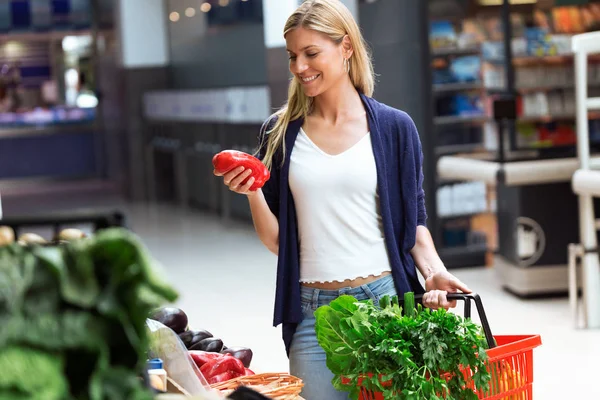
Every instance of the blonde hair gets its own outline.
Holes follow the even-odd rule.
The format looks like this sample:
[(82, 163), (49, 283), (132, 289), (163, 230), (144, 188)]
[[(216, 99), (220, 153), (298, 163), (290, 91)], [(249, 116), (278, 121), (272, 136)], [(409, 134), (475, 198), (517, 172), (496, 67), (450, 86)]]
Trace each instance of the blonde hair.
[[(349, 59), (350, 67), (350, 79), (357, 91), (371, 97), (374, 89), (374, 74), (370, 52), (355, 20), (349, 10), (338, 0), (305, 0), (288, 19), (284, 28), (284, 36), (291, 30), (301, 27), (323, 33), (339, 45), (347, 34), (353, 49), (353, 56)], [(273, 159), (279, 148), (285, 155), (285, 133), (290, 122), (299, 118), (306, 118), (312, 106), (312, 98), (305, 95), (297, 77), (293, 77), (289, 85), (287, 103), (272, 116), (277, 118), (275, 124), (269, 131), (265, 154), (262, 161), (270, 170), (273, 165)]]

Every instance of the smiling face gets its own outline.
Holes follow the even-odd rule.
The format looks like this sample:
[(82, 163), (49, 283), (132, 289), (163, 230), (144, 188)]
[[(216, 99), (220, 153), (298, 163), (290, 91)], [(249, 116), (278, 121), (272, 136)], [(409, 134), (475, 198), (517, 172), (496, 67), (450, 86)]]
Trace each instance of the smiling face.
[(288, 54), (290, 58), (289, 67), (291, 72), (302, 85), (305, 94), (310, 97), (316, 97), (331, 88), (341, 83), (345, 79), (349, 79), (343, 60), (350, 57), (352, 53), (349, 40), (346, 36), (340, 44), (336, 43), (323, 33), (299, 27), (288, 32), (285, 36)]

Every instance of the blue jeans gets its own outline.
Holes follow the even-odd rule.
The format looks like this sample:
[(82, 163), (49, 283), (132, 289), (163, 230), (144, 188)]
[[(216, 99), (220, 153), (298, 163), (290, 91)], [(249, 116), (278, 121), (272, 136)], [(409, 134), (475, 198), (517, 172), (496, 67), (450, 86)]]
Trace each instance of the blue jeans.
[(323, 290), (305, 287), (301, 287), (301, 297), (304, 319), (298, 326), (291, 343), (289, 359), (290, 367), (290, 374), (303, 380), (304, 386), (301, 396), (307, 400), (348, 400), (347, 393), (336, 391), (331, 382), (334, 376), (326, 366), (326, 356), (324, 351), (318, 343), (316, 336), (314, 311), (320, 306), (327, 305), (341, 295), (350, 295), (359, 300), (372, 299), (377, 306), (381, 298), (386, 295), (395, 296), (396, 292), (392, 275), (387, 275), (365, 285), (353, 288), (344, 288), (337, 290)]

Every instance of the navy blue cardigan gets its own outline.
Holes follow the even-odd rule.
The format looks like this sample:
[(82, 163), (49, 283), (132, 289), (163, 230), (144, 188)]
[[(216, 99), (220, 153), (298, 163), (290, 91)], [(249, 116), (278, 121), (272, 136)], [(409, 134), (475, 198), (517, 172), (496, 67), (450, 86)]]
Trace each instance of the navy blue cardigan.
[[(385, 240), (396, 288), (399, 295), (409, 291), (424, 293), (423, 288), (419, 282), (415, 265), (409, 251), (415, 246), (417, 225), (425, 225), (426, 215), (424, 200), (422, 164), (423, 160), (420, 139), (414, 122), (405, 112), (389, 107), (361, 93), (361, 99), (366, 110), (376, 166), (378, 187)], [(279, 224), (279, 244), (275, 306), (273, 326), (283, 325), (283, 338), (288, 354), (292, 338), (297, 326), (303, 319), (301, 307), (299, 273), (300, 268), (298, 235), (295, 205), (288, 181), (291, 153), (303, 119), (290, 121), (285, 136), (285, 159), (281, 164), (282, 151), (275, 155), (270, 179), (263, 188), (263, 193), (272, 212), (277, 216)], [(259, 157), (263, 157), (269, 128), (274, 121), (273, 117), (263, 125), (259, 138)]]

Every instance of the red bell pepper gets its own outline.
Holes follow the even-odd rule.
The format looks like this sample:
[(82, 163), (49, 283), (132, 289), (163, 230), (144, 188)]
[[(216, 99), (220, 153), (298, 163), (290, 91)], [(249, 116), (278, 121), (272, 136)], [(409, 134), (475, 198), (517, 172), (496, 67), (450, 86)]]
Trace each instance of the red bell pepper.
[(221, 359), (212, 361), (204, 365), (201, 369), (202, 374), (208, 379), (215, 376), (219, 375), (225, 372), (230, 372), (238, 376), (245, 375), (245, 369), (241, 361), (233, 357), (229, 356), (226, 356)]
[(229, 370), (218, 375), (208, 378), (207, 381), (210, 385), (214, 384), (227, 381), (235, 378), (235, 376)]
[(243, 375), (247, 376), (254, 375), (256, 374), (251, 370), (247, 368), (245, 368), (245, 374)]
[[(243, 152), (232, 150), (224, 150), (214, 156), (212, 161), (215, 169), (219, 173), (224, 174), (238, 167), (243, 166), (247, 170), (251, 169), (252, 171), (251, 177), (254, 177), (255, 181), (250, 188), (250, 191), (255, 191), (262, 187), (270, 179), (270, 172), (260, 160), (249, 154)], [(241, 183), (245, 184), (250, 177), (249, 177)]]
[(216, 360), (211, 360), (205, 363), (200, 369), (200, 371), (205, 378), (207, 379), (213, 376), (214, 375), (210, 373), (213, 368), (218, 361), (218, 360), (214, 359)]
[(205, 364), (210, 361), (218, 359), (223, 358), (223, 355), (219, 353), (208, 352), (196, 350), (191, 350), (188, 352), (199, 369)]

